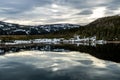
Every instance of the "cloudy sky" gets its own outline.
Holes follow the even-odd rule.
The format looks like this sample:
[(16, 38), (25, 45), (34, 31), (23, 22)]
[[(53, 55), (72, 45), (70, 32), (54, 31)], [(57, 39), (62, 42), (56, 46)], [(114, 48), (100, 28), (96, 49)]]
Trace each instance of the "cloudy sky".
[(100, 17), (113, 15), (120, 14), (120, 0), (0, 0), (0, 20), (3, 21), (7, 22), (16, 23), (27, 25), (31, 25), (46, 24), (66, 23), (81, 24), (86, 24)]

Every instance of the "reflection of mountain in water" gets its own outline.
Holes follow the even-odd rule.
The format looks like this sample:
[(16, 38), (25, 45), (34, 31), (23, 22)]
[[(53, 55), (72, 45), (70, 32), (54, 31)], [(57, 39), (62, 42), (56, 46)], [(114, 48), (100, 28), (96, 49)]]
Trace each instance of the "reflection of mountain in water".
[(1, 48), (0, 50), (0, 54), (3, 54), (13, 52), (18, 52), (22, 50), (33, 50), (46, 51), (50, 51), (59, 52), (63, 52), (70, 51), (66, 49), (66, 50), (63, 48), (59, 48), (59, 46), (55, 46), (54, 44), (54, 46), (50, 45), (40, 45), (38, 46), (25, 46), (11, 47)]
[(98, 58), (102, 59), (109, 60), (117, 62), (120, 62), (120, 53), (119, 55), (120, 49), (120, 44), (109, 44), (99, 45), (93, 46), (79, 45), (79, 46), (71, 44), (62, 44), (64, 45), (58, 44), (60, 45), (37, 45), (25, 46), (11, 47), (1, 48), (0, 50), (0, 54), (3, 55), (6, 53), (14, 52), (18, 52), (22, 50), (28, 51), (31, 50), (46, 51), (59, 52), (74, 51), (78, 51), (88, 53)]

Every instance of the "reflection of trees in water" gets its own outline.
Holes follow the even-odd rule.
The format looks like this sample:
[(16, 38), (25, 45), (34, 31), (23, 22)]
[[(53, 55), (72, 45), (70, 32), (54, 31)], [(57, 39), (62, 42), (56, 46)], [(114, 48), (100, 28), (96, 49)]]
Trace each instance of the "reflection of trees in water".
[(98, 58), (103, 59), (109, 60), (113, 61), (120, 62), (120, 44), (109, 44), (99, 45), (93, 46), (79, 45), (79, 46), (71, 44), (61, 44), (63, 45), (59, 44), (61, 45), (42, 45), (34, 46), (36, 45), (30, 46), (22, 46), (16, 47), (6, 48), (2, 48), (0, 49), (0, 53), (1, 55), (6, 53), (7, 52), (18, 52), (22, 50), (32, 50), (47, 51), (52, 51), (59, 52), (70, 51), (68, 50), (73, 51), (78, 51), (88, 53)]
[(71, 45), (73, 46), (67, 45), (66, 48), (67, 48), (71, 49), (70, 50), (83, 52), (88, 53), (98, 58), (102, 59), (109, 60), (117, 62), (120, 62), (120, 44), (106, 44), (102, 45), (96, 45), (96, 47), (94, 46), (85, 46), (81, 45), (79, 46)]

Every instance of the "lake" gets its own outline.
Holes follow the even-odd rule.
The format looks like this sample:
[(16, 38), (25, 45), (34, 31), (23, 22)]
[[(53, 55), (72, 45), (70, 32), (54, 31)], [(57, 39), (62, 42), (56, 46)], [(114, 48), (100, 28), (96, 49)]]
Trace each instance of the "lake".
[(14, 46), (0, 47), (0, 80), (120, 80), (120, 44), (109, 44), (90, 46), (90, 45), (62, 44), (55, 44), (57, 45), (49, 44), (50, 45), (44, 44), (36, 44), (38, 45), (34, 45), (26, 46), (25, 45), (19, 46)]

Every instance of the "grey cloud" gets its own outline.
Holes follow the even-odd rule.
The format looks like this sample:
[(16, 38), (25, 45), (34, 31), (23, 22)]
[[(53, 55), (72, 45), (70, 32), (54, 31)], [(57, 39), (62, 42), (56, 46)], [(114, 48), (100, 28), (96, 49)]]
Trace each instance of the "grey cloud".
[(116, 10), (119, 8), (120, 8), (120, 0), (95, 0), (97, 1), (93, 0), (58, 0), (59, 2), (59, 4), (64, 5), (65, 5), (76, 8), (77, 9), (89, 9), (87, 8), (92, 9), (95, 7), (102, 7), (103, 6), (109, 8), (107, 9)]
[(111, 3), (106, 5), (109, 11), (110, 10), (118, 10), (116, 9), (120, 8), (120, 0), (113, 0)]
[(86, 8), (89, 6), (90, 8), (90, 5), (85, 5), (87, 4), (86, 1), (87, 0), (64, 0), (66, 1), (62, 0), (62, 1), (58, 3), (61, 5), (65, 5), (79, 9)]
[(1, 7), (4, 8), (11, 8), (11, 10), (7, 9), (9, 10), (5, 9), (4, 12), (4, 13), (8, 14), (12, 14), (21, 13), (25, 11), (31, 10), (35, 7), (38, 6), (42, 7), (48, 4), (49, 4), (53, 3), (49, 0), (11, 0), (13, 1), (9, 0), (2, 0), (4, 1), (0, 1), (0, 4), (1, 2), (0, 9)]
[[(7, 19), (11, 20), (16, 19), (14, 20), (20, 19), (24, 21), (24, 20), (28, 20), (31, 19), (31, 21), (34, 20), (38, 20), (38, 18), (44, 18), (42, 19), (50, 18), (47, 20), (43, 21), (43, 23), (47, 23), (49, 22), (54, 23), (61, 22), (65, 21), (68, 22), (70, 21), (72, 17), (72, 20), (80, 19), (80, 21), (85, 18), (86, 15), (86, 18), (92, 14), (93, 14), (93, 12), (94, 8), (101, 7), (105, 7), (107, 9), (105, 13), (105, 17), (107, 14), (114, 15), (114, 11), (119, 9), (117, 8), (120, 8), (120, 0), (0, 0), (0, 13), (1, 17), (0, 18), (5, 18), (7, 21)], [(56, 8), (56, 12), (51, 12), (52, 7), (49, 7), (53, 4), (55, 4), (59, 6), (62, 6), (63, 8), (63, 11), (61, 11), (62, 9), (57, 11), (57, 9), (60, 9), (58, 8)], [(43, 9), (33, 14), (32, 15), (32, 10), (33, 11), (38, 7), (44, 8)], [(65, 8), (71, 9), (71, 12), (64, 11), (64, 7)], [(59, 17), (65, 15), (67, 16), (68, 13), (68, 15), (70, 14), (69, 19), (68, 18)], [(71, 14), (72, 13), (77, 10), (77, 12), (73, 14)], [(26, 12), (31, 13), (31, 14), (25, 14)], [(58, 17), (59, 18), (54, 18), (54, 16)], [(47, 11), (44, 9), (48, 9)], [(41, 19), (40, 21), (42, 22)], [(79, 21), (78, 23), (80, 23)]]
[[(94, 1), (96, 0), (60, 0), (62, 1), (58, 0), (59, 2), (59, 4), (64, 5), (71, 6), (78, 9), (90, 8), (94, 7), (103, 6), (109, 3), (109, 0), (108, 1), (102, 0)], [(98, 1), (99, 1), (99, 2), (98, 3)], [(101, 1), (101, 2), (100, 3), (100, 1)]]
[(83, 10), (83, 11), (77, 14), (78, 15), (89, 15), (93, 13), (92, 10)]

